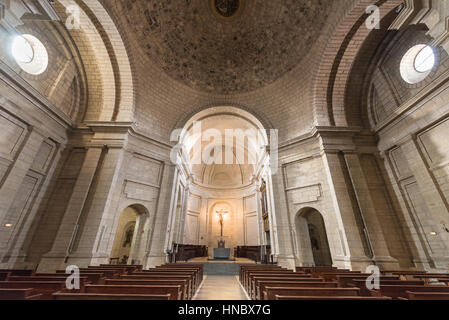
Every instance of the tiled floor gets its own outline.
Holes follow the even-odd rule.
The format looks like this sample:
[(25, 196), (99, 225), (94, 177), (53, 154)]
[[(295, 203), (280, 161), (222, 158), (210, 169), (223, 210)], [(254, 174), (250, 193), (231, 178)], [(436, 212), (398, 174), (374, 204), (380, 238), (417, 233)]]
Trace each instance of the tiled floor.
[(238, 276), (216, 276), (210, 275), (205, 277), (202, 286), (194, 300), (248, 300), (243, 290), (240, 285), (238, 280)]

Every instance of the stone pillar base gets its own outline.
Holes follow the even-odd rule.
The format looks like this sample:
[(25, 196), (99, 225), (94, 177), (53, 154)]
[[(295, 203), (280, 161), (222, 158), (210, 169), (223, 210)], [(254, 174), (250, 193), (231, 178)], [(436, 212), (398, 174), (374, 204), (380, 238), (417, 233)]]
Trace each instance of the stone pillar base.
[(41, 260), (39, 264), (37, 269), (37, 273), (53, 273), (57, 271), (55, 270), (61, 270), (66, 268), (66, 266), (64, 262), (65, 256), (44, 256)]
[(419, 271), (427, 271), (431, 269), (432, 269), (432, 267), (430, 263), (427, 259), (413, 259), (412, 261), (415, 269)]
[(278, 265), (285, 268), (292, 270), (296, 270), (296, 261), (294, 256), (278, 256), (277, 259)]
[(0, 269), (24, 269), (33, 270), (36, 268), (36, 264), (37, 263), (33, 262), (26, 261), (27, 255), (18, 253), (14, 253), (10, 256), (4, 256), (0, 255), (2, 258), (2, 260), (0, 260)]
[(109, 257), (93, 257), (92, 255), (80, 254), (75, 253), (70, 255), (67, 260), (65, 255), (49, 253), (42, 258), (37, 271), (39, 273), (55, 272), (55, 270), (65, 270), (67, 266), (76, 266), (80, 268), (86, 268), (91, 265), (98, 265), (101, 263), (109, 263)]
[(382, 270), (395, 270), (400, 269), (400, 266), (398, 260), (390, 256), (377, 256), (375, 257), (374, 258), (374, 262), (375, 260), (377, 266)]
[(167, 258), (166, 255), (159, 255), (157, 256), (150, 256), (146, 257), (146, 260), (143, 267), (146, 269), (153, 268), (164, 264), (167, 262)]
[(432, 267), (431, 265), (430, 270), (432, 272), (442, 272), (447, 273), (449, 269), (449, 256), (433, 255), (432, 258), (434, 262), (434, 266)]
[(367, 257), (365, 256), (359, 256), (361, 257), (353, 256), (339, 256), (341, 257), (334, 258), (334, 267), (336, 267), (340, 269), (348, 269), (354, 271), (358, 271), (365, 272), (368, 266), (373, 265), (373, 261)]

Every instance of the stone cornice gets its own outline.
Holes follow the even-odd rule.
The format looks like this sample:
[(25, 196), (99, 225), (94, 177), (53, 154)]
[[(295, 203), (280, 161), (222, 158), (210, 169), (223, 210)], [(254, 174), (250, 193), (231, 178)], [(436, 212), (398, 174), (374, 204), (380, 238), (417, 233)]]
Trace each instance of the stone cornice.
[(311, 140), (331, 134), (333, 137), (340, 136), (351, 136), (358, 133), (362, 133), (362, 128), (358, 127), (344, 127), (322, 126), (314, 126), (310, 131), (298, 137), (279, 144), (279, 151), (284, 151), (290, 148), (294, 148), (301, 144), (305, 143)]
[(0, 79), (26, 99), (49, 117), (60, 125), (66, 127), (73, 127), (75, 124), (73, 120), (62, 112), (56, 106), (40, 93), (29, 84), (14, 71), (6, 64), (2, 61), (0, 61)]
[(383, 131), (389, 130), (390, 127), (397, 125), (397, 123), (401, 121), (417, 108), (421, 105), (419, 104), (426, 100), (439, 95), (442, 91), (446, 90), (449, 84), (448, 82), (449, 78), (449, 70), (447, 70), (433, 83), (425, 88), (413, 97), (401, 105), (400, 107), (395, 110), (395, 112), (383, 121), (378, 124), (373, 130), (380, 135), (381, 135)]
[(85, 121), (84, 126), (89, 129), (96, 133), (121, 133), (125, 134), (127, 133), (131, 136), (150, 144), (154, 145), (165, 150), (169, 151), (174, 147), (171, 145), (155, 139), (139, 131), (138, 130), (134, 122), (130, 122), (108, 121)]

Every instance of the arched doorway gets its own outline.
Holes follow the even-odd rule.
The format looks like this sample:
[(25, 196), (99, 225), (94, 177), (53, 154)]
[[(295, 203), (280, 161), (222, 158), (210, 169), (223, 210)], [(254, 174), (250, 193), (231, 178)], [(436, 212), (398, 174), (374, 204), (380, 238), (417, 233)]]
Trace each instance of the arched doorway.
[(296, 224), (297, 244), (298, 242), (297, 258), (300, 265), (305, 266), (332, 266), (332, 259), (327, 234), (323, 217), (316, 209), (310, 208), (305, 208), (297, 216), (295, 223)]
[(143, 239), (142, 235), (147, 226), (145, 226), (147, 219), (146, 210), (143, 206), (134, 205), (126, 208), (121, 212), (117, 225), (113, 244), (110, 256), (110, 262), (113, 264), (137, 264), (141, 263), (141, 250), (142, 246), (141, 243)]

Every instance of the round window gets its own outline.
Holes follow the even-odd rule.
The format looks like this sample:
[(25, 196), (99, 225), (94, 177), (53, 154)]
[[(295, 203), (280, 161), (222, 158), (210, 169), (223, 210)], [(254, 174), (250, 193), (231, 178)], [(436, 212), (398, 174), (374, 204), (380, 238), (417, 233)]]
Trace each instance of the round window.
[(420, 50), (415, 59), (415, 63), (414, 64), (415, 70), (422, 73), (430, 71), (434, 66), (435, 64), (435, 55), (433, 49), (429, 46), (425, 46), (424, 48)]
[(33, 36), (28, 34), (18, 35), (13, 39), (11, 49), (13, 58), (20, 67), (26, 72), (30, 74), (37, 75), (43, 73), (46, 69), (48, 65), (48, 54), (46, 49), (44, 45), (37, 38)]
[(436, 63), (436, 57), (434, 51), (432, 47), (424, 44), (420, 44), (422, 45), (417, 45), (408, 50), (402, 59), (400, 66), (400, 70), (402, 78), (409, 84), (415, 84), (422, 81), (430, 74)]

